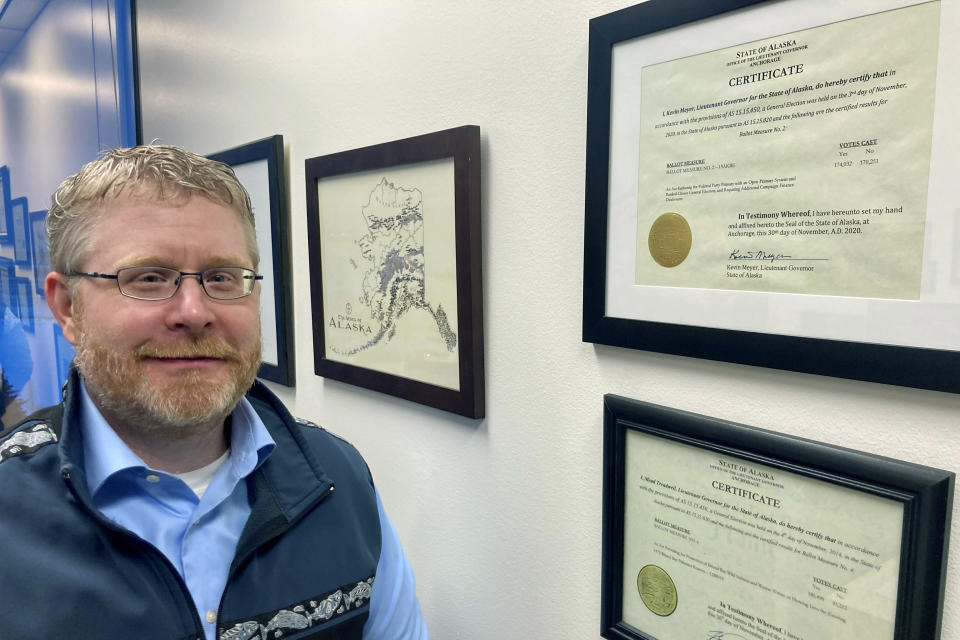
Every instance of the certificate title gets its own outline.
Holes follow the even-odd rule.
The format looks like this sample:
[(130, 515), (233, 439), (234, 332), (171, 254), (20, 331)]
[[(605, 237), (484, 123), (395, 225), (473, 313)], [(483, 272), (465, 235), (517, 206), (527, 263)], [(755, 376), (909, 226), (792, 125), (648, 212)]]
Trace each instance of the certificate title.
[(732, 485), (719, 481), (711, 481), (711, 486), (716, 490), (731, 494), (780, 509), (781, 503), (779, 499), (764, 495), (758, 492), (748, 489)]
[[(734, 485), (715, 480), (711, 482), (711, 487), (716, 490), (777, 508), (781, 507), (780, 499), (760, 493), (752, 489)], [(744, 465), (727, 461), (719, 458), (717, 462), (720, 468), (727, 469), (736, 474), (752, 478), (749, 482), (753, 482), (761, 479), (773, 481), (774, 477), (769, 473)]]
[(729, 86), (733, 87), (777, 78), (782, 78), (802, 73), (805, 66), (801, 63), (798, 64), (771, 69), (765, 71), (732, 77), (728, 82)]

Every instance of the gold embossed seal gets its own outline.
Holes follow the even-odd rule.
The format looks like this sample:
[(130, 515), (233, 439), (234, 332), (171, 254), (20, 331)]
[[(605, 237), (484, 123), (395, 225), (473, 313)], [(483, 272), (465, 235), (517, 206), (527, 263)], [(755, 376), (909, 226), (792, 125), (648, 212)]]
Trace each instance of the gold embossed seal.
[(659, 265), (666, 267), (674, 267), (682, 263), (689, 254), (692, 244), (692, 234), (690, 226), (683, 216), (674, 212), (668, 212), (659, 216), (651, 226), (648, 237), (648, 245), (651, 256)]
[(675, 610), (678, 603), (678, 596), (675, 584), (672, 579), (663, 569), (658, 566), (650, 564), (641, 568), (637, 578), (637, 585), (640, 597), (648, 609), (659, 616), (670, 616)]

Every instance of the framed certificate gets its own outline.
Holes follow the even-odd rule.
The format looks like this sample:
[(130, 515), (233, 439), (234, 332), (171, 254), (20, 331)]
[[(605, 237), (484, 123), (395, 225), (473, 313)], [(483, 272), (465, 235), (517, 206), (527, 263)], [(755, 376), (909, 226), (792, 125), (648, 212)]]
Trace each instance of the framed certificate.
[(250, 196), (256, 223), (258, 248), (260, 255), (259, 271), (265, 276), (261, 283), (261, 320), (263, 331), (263, 353), (258, 377), (288, 386), (295, 386), (295, 377), (291, 282), (289, 222), (284, 164), (283, 136), (275, 135), (214, 154), (207, 157), (230, 165)]
[(590, 21), (583, 336), (589, 342), (949, 392), (960, 392), (960, 265), (955, 248), (959, 231), (955, 192), (957, 134), (948, 116), (960, 106), (960, 71), (943, 62), (960, 55), (956, 38), (941, 38), (940, 1), (884, 0), (758, 2), (751, 0), (653, 0)]
[(473, 418), (484, 417), (484, 396), (480, 213), (480, 128), (471, 125), (305, 160), (314, 338), (314, 365), (316, 374)]
[(604, 397), (604, 441), (602, 634), (606, 638), (627, 640), (722, 639), (937, 640), (940, 630), (954, 474), (612, 395)]

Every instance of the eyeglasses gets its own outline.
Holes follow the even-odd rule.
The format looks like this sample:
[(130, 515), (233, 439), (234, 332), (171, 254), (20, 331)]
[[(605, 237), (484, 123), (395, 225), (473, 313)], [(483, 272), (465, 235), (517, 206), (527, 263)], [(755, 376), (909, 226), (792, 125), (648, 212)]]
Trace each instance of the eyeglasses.
[(252, 270), (240, 267), (216, 267), (207, 269), (201, 272), (184, 272), (166, 267), (150, 266), (136, 266), (118, 269), (115, 274), (111, 274), (75, 272), (70, 275), (116, 280), (121, 294), (128, 297), (140, 300), (157, 301), (171, 298), (178, 290), (184, 277), (196, 277), (207, 296), (217, 300), (232, 300), (246, 297), (252, 293), (255, 282), (264, 278)]

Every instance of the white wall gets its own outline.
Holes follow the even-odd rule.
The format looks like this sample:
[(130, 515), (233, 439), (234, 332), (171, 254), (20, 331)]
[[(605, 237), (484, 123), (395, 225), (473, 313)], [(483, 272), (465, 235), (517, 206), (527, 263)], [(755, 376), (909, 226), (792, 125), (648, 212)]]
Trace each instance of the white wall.
[[(434, 639), (594, 638), (599, 636), (601, 522), (601, 396), (610, 392), (955, 471), (960, 467), (960, 396), (583, 344), (580, 340), (588, 19), (633, 4), (631, 0), (445, 2), (252, 2), (182, 0), (138, 5), (145, 140), (156, 137), (206, 154), (281, 132), (287, 143), (293, 239), (297, 389), (277, 389), (294, 411), (350, 438), (367, 457), (416, 572), (423, 609)], [(315, 376), (313, 370), (303, 159), (461, 125), (480, 124), (483, 134), (483, 254), (487, 379), (487, 419), (476, 422)], [(943, 638), (960, 638), (960, 568), (955, 551), (949, 565)], [(944, 3), (944, 33), (958, 34), (958, 2)]]

